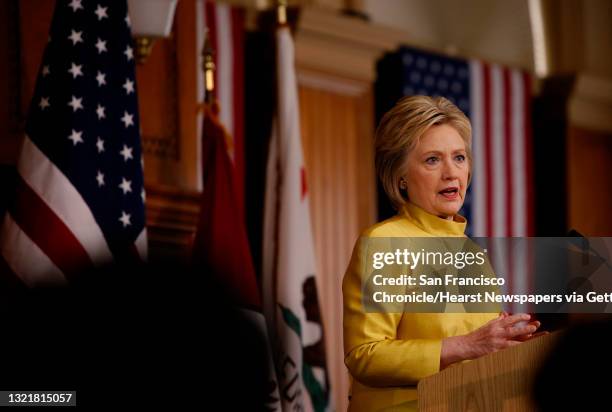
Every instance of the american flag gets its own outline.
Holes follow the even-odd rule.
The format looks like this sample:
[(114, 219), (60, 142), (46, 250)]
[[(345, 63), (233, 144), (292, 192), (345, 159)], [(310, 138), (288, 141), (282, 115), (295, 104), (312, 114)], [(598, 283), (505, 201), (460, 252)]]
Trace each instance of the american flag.
[[(454, 58), (410, 47), (404, 47), (385, 57), (379, 65), (378, 98), (395, 101), (403, 95), (416, 95), (443, 96), (455, 103), (470, 119), (472, 126), (472, 179), (461, 214), (468, 219), (467, 235), (477, 237), (525, 237), (534, 235), (534, 209), (533, 194), (534, 178), (532, 160), (531, 121), (531, 75), (525, 71), (489, 63), (479, 60)], [(505, 293), (521, 293), (531, 288), (532, 277), (526, 263), (532, 259), (524, 241), (492, 241), (489, 253), (496, 272), (507, 280)]]
[(0, 235), (0, 251), (11, 272), (28, 286), (65, 283), (82, 270), (110, 261), (121, 261), (146, 258), (145, 203), (134, 60), (129, 17), (126, 1), (96, 0), (59, 0), (56, 4), (48, 40), (29, 111), (22, 148), (17, 165), (18, 174), (16, 196), (4, 219)]

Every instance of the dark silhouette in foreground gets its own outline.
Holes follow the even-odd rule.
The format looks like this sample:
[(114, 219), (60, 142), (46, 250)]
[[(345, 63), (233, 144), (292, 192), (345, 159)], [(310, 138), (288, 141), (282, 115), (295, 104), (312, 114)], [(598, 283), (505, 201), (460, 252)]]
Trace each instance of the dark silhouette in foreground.
[(205, 410), (217, 405), (226, 410), (263, 410), (267, 392), (268, 366), (262, 341), (254, 327), (228, 299), (213, 277), (199, 270), (170, 263), (124, 267), (108, 267), (82, 274), (80, 281), (66, 288), (48, 289), (5, 288), (0, 291), (0, 317), (4, 326), (0, 347), (3, 360), (0, 375), (0, 389), (5, 390), (77, 390), (77, 406), (95, 407), (146, 406), (199, 407)]
[(544, 412), (550, 411), (573, 410), (577, 411), (608, 410), (610, 402), (610, 381), (608, 373), (612, 372), (612, 359), (610, 352), (612, 345), (612, 320), (607, 319), (583, 323), (570, 327), (564, 334), (555, 349), (544, 363), (537, 375), (534, 387), (534, 399), (539, 409)]

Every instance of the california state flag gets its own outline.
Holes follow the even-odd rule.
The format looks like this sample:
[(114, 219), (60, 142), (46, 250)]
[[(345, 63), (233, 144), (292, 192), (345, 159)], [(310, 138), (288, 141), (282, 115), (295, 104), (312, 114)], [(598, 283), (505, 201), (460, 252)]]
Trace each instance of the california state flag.
[(277, 110), (270, 143), (267, 170), (263, 249), (263, 278), (264, 310), (273, 343), (281, 399), (284, 411), (325, 411), (331, 409), (330, 385), (326, 365), (323, 327), (318, 302), (315, 275), (315, 262), (308, 196), (300, 133), (299, 112), (294, 63), (294, 51), (292, 38), (288, 26), (277, 29)]

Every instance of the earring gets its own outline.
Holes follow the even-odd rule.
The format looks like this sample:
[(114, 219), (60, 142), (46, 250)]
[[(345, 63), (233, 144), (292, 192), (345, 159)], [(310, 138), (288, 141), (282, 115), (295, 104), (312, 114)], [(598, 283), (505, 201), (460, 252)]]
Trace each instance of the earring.
[(406, 190), (407, 188), (407, 183), (405, 179), (404, 181), (403, 177), (400, 181), (400, 187), (402, 190)]

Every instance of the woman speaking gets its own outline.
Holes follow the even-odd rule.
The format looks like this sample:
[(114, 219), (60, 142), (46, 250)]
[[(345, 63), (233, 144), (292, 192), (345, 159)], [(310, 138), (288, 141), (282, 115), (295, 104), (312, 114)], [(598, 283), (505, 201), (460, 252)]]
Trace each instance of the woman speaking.
[[(515, 345), (531, 337), (540, 325), (537, 321), (529, 322), (530, 316), (526, 314), (462, 313), (366, 313), (362, 303), (363, 266), (360, 262), (362, 253), (358, 242), (343, 280), (344, 332), (345, 363), (352, 377), (349, 411), (417, 410), (417, 384), (420, 379), (436, 373), (454, 363), (472, 359)], [(376, 133), (375, 158), (376, 169), (385, 191), (398, 212), (396, 216), (375, 225), (364, 232), (361, 237), (463, 237), (467, 222), (458, 213), (463, 204), (471, 173), (471, 126), (466, 116), (450, 101), (440, 97), (414, 96), (401, 99), (382, 119)]]

